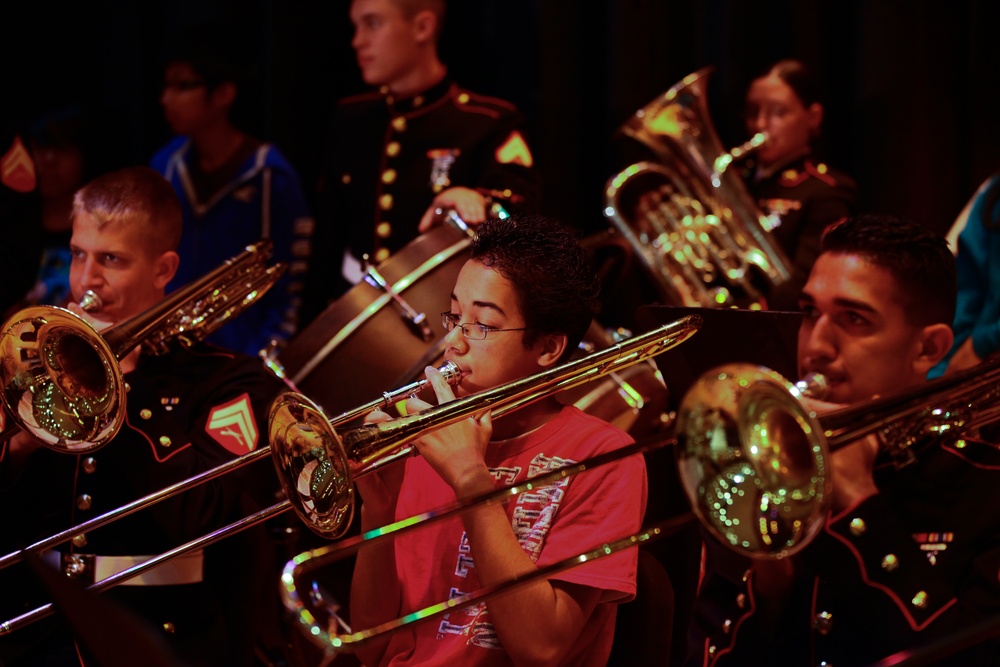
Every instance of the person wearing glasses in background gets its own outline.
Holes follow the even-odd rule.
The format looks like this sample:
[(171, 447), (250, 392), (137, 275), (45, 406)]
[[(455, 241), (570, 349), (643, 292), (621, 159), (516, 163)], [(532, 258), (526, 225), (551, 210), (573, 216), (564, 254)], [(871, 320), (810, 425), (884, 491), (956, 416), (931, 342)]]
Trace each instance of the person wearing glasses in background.
[(165, 119), (175, 136), (155, 153), (149, 164), (171, 183), (181, 201), (184, 218), (183, 232), (178, 250), (182, 261), (168, 292), (191, 282), (260, 239), (273, 240), (273, 259), (287, 263), (286, 273), (260, 301), (212, 335), (211, 341), (225, 348), (255, 355), (275, 341), (280, 345), (297, 332), (302, 287), (310, 253), (310, 240), (314, 225), (297, 172), (276, 146), (252, 135), (250, 54), (239, 53), (233, 36), (240, 31), (237, 25), (207, 22), (190, 25), (170, 40), (166, 49), (163, 88), (160, 100)]
[[(355, 569), (351, 595), (351, 621), (354, 628), (367, 628), (449, 598), (522, 575), (592, 548), (596, 544), (639, 530), (647, 496), (643, 457), (632, 455), (602, 472), (578, 475), (523, 494), (501, 505), (478, 508), (466, 515), (420, 529), (380, 547), (361, 550)], [(460, 366), (462, 379), (454, 390), (433, 367), (426, 371), (440, 403), (490, 389), (551, 368), (567, 359), (593, 319), (598, 287), (590, 258), (573, 231), (548, 218), (515, 216), (505, 220), (488, 220), (478, 227), (470, 257), (461, 270), (442, 321), (446, 332), (444, 357)], [(556, 665), (605, 665), (610, 651), (617, 603), (634, 597), (637, 553), (631, 550), (558, 574), (520, 590), (396, 632), (385, 642), (359, 655), (368, 665), (446, 664), (477, 665), (539, 664)], [(467, 499), (630, 443), (629, 435), (550, 396), (493, 421), (488, 411), (424, 435), (414, 444), (420, 454), (358, 479), (364, 531), (461, 499)], [(415, 397), (406, 403), (407, 413), (429, 408)], [(390, 417), (378, 412), (367, 420), (382, 421)]]

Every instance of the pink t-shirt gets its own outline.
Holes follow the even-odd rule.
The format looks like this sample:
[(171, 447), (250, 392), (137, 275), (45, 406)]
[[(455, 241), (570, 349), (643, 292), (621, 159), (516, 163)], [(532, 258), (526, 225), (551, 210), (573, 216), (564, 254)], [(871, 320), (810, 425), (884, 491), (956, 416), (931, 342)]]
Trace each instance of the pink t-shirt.
[[(550, 486), (534, 490), (509, 501), (505, 509), (523, 547), (541, 567), (640, 531), (646, 501), (645, 461), (638, 455), (570, 477)], [(631, 443), (628, 434), (573, 407), (566, 407), (549, 423), (522, 437), (489, 444), (485, 461), (495, 475), (499, 488)], [(395, 541), (397, 575), (403, 592), (402, 610), (405, 614), (480, 588), (473, 557), (459, 517), (412, 531)], [(487, 603), (450, 612), (447, 616), (412, 625), (393, 634), (383, 665), (507, 665), (512, 664), (489, 618)], [(556, 574), (554, 579), (601, 589), (604, 593), (564, 665), (605, 665), (613, 638), (616, 604), (634, 597), (637, 556), (635, 548)], [(407, 468), (396, 511), (397, 520), (455, 501), (454, 493), (419, 456), (406, 460)]]

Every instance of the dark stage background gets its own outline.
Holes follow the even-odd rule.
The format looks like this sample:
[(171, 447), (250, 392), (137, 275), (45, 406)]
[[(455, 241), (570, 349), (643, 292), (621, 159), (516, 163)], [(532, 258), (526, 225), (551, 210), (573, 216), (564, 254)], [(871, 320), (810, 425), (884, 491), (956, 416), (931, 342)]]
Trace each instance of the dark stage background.
[[(615, 164), (613, 132), (632, 113), (686, 75), (704, 66), (713, 65), (709, 103), (718, 134), (729, 147), (745, 139), (739, 115), (743, 93), (750, 79), (772, 61), (793, 55), (815, 67), (827, 93), (823, 158), (857, 178), (865, 211), (901, 213), (943, 233), (980, 182), (1000, 165), (997, 154), (1000, 110), (996, 32), (1000, 22), (1000, 4), (990, 0), (924, 2), (897, 0), (794, 2), (631, 0), (459, 0), (452, 3), (442, 52), (456, 78), (472, 89), (513, 100), (529, 116), (531, 144), (545, 179), (545, 211), (586, 227), (603, 227), (602, 194), (607, 177), (623, 165)], [(20, 121), (76, 100), (98, 107), (105, 122), (103, 156), (111, 166), (144, 162), (168, 136), (157, 105), (161, 75), (157, 58), (164, 35), (174, 26), (195, 18), (224, 15), (260, 56), (261, 90), (252, 96), (260, 110), (256, 133), (277, 143), (299, 169), (308, 188), (315, 180), (324, 121), (337, 98), (362, 89), (351, 50), (346, 1), (296, 0), (139, 2), (109, 0), (93, 3), (32, 3), (4, 11), (2, 113)]]

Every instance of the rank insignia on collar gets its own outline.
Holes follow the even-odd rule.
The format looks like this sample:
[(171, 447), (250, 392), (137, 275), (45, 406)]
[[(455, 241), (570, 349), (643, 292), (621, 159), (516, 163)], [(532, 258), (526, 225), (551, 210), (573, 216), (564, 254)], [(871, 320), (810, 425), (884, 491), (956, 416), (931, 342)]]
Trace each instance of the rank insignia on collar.
[(461, 153), (460, 149), (456, 148), (452, 149), (434, 149), (428, 150), (427, 155), (432, 161), (430, 179), (430, 185), (435, 192), (439, 192), (451, 184), (449, 172), (456, 159)]
[(937, 556), (945, 551), (949, 543), (953, 541), (954, 534), (951, 532), (925, 532), (923, 533), (914, 533), (913, 537), (932, 565), (936, 565)]
[(209, 415), (205, 429), (210, 436), (227, 450), (234, 454), (239, 455), (255, 450), (258, 442), (258, 431), (248, 394), (245, 393), (232, 401), (214, 408)]

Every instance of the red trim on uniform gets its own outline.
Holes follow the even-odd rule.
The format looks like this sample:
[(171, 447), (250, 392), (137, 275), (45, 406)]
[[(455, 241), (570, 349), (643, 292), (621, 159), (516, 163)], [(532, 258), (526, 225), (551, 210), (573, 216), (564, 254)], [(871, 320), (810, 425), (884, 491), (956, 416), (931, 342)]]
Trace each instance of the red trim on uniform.
[(805, 163), (805, 171), (816, 178), (831, 186), (836, 186), (837, 183), (835, 179), (827, 173), (821, 173), (813, 163), (807, 160)]
[(169, 455), (161, 458), (158, 453), (156, 444), (153, 442), (145, 432), (133, 426), (130, 422), (126, 413), (125, 421), (126, 425), (134, 431), (140, 434), (149, 444), (152, 450), (154, 458), (158, 463), (162, 463), (168, 460), (180, 452), (192, 446), (190, 442), (182, 446), (173, 448)]
[[(968, 458), (963, 451), (956, 448), (952, 445), (942, 445), (941, 450), (946, 453), (956, 456), (973, 467), (978, 469), (989, 470), (1000, 470), (1000, 465), (990, 465), (977, 462)], [(981, 443), (990, 446), (989, 443)]]
[[(716, 654), (710, 664), (716, 663), (722, 656), (732, 651), (736, 643), (738, 632), (744, 621), (754, 614), (756, 610), (755, 598), (753, 592), (753, 573), (751, 569), (747, 576), (746, 587), (746, 598), (747, 608), (745, 612), (731, 625), (729, 634), (730, 640), (729, 645), (724, 648), (716, 647)], [(707, 649), (705, 654), (707, 659)]]
[(834, 531), (828, 526), (824, 529), (835, 538), (844, 544), (853, 554), (862, 574), (862, 581), (867, 585), (882, 591), (899, 607), (900, 611), (911, 627), (912, 631), (920, 631), (924, 629), (935, 620), (946, 610), (957, 603), (958, 598), (954, 597), (946, 603), (937, 611), (931, 615), (922, 623), (918, 623), (909, 610), (906, 603), (889, 587), (871, 580), (868, 575), (863, 558), (860, 553), (849, 540)]

